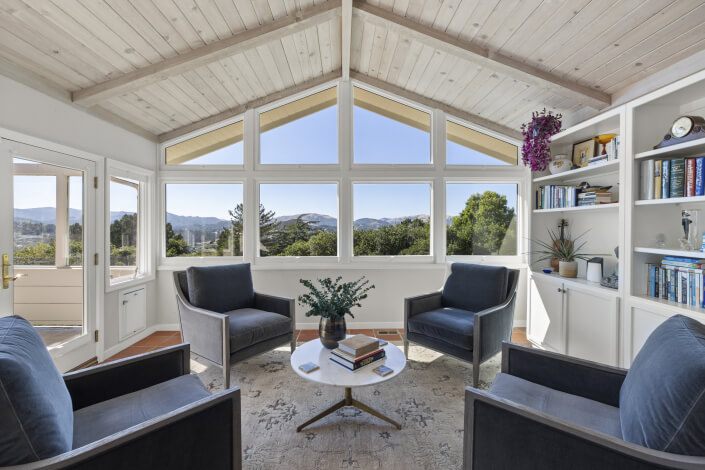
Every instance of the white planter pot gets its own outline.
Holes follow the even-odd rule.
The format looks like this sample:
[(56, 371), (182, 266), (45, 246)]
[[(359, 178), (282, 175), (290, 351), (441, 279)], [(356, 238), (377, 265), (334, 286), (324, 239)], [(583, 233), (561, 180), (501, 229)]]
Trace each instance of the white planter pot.
[(575, 261), (559, 261), (559, 274), (564, 277), (571, 278), (576, 278), (578, 270), (578, 263)]

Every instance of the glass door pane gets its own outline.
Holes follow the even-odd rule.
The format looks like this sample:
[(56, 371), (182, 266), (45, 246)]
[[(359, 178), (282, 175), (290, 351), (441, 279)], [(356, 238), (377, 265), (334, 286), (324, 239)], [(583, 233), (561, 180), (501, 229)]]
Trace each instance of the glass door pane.
[(13, 284), (14, 313), (23, 316), (35, 326), (50, 350), (82, 336), (85, 332), (84, 297), (84, 225), (83, 196), (84, 176), (82, 171), (20, 158), (13, 158), (14, 215), (14, 254), (15, 274), (24, 275)]

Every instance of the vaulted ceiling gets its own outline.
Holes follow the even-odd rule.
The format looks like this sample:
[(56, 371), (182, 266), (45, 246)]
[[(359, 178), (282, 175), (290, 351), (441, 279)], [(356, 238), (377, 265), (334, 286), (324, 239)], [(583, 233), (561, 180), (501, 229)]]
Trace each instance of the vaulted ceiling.
[(370, 0), (365, 2), (354, 0), (4, 0), (0, 1), (0, 74), (16, 68), (68, 94), (75, 103), (131, 123), (163, 140), (339, 77), (353, 78), (431, 106), (436, 106), (502, 132), (514, 134), (536, 109), (546, 108), (565, 114), (608, 107), (614, 93), (705, 48), (705, 0)]

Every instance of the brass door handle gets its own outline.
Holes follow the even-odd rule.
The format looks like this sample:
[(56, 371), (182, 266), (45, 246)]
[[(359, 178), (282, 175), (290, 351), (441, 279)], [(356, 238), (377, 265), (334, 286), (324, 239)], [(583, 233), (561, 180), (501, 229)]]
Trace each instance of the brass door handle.
[(9, 289), (9, 283), (27, 275), (24, 274), (19, 274), (12, 276), (9, 275), (9, 267), (11, 266), (9, 262), (9, 255), (3, 253), (2, 258), (2, 289)]

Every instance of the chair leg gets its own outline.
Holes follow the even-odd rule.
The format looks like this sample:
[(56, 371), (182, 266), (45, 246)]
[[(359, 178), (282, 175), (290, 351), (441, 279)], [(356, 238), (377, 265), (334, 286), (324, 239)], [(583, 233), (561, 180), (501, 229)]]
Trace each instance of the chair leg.
[(230, 388), (230, 371), (229, 364), (226, 364), (222, 367), (223, 371), (224, 387), (226, 390)]
[(296, 336), (295, 332), (292, 336), (291, 345), (290, 344), (291, 352), (293, 354), (297, 346)]
[(408, 341), (405, 336), (404, 343), (404, 353), (406, 358), (408, 359), (409, 353), (409, 341)]
[(479, 377), (480, 367), (479, 363), (474, 362), (473, 365), (473, 387), (477, 389), (479, 382)]

